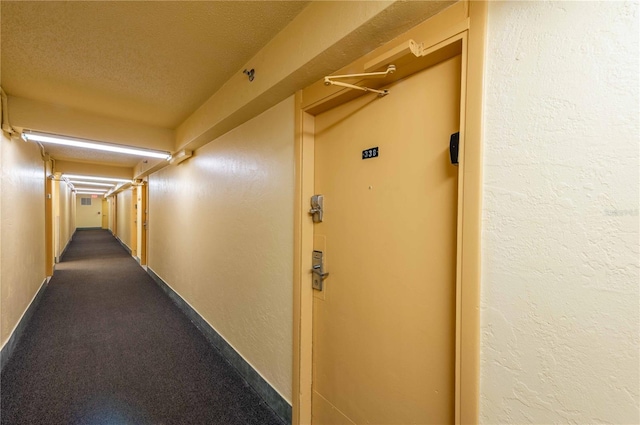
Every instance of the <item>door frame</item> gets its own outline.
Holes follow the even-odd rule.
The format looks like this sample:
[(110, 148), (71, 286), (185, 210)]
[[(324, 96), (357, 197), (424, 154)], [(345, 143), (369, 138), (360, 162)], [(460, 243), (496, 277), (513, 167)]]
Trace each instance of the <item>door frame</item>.
[[(460, 112), (460, 144), (459, 159), (456, 279), (455, 424), (477, 423), (479, 411), (480, 270), (482, 162), (482, 93), (487, 4), (483, 1), (462, 1), (445, 10), (390, 42), (335, 73), (360, 73), (371, 64), (391, 58), (402, 62), (409, 39), (422, 43), (424, 55), (421, 66), (425, 68), (443, 60), (443, 55), (448, 55), (455, 44), (459, 45), (462, 62)], [(313, 249), (313, 223), (308, 213), (310, 197), (314, 194), (314, 116), (359, 95), (357, 91), (336, 87), (326, 87), (319, 81), (296, 93), (295, 116), (295, 168), (293, 314), (293, 353), (292, 424), (311, 424), (312, 390), (313, 290), (311, 286), (311, 253)]]

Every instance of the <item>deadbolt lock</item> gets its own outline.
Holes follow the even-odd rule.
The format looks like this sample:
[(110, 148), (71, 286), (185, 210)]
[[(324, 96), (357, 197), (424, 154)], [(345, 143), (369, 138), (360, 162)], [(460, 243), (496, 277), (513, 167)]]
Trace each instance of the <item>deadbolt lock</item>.
[(308, 213), (311, 214), (314, 223), (319, 223), (323, 221), (323, 195), (313, 195), (311, 198), (311, 208)]

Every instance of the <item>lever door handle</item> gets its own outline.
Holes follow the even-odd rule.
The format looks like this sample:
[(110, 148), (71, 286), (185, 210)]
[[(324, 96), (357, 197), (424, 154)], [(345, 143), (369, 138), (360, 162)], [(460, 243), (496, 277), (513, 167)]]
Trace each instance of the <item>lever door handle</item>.
[(312, 276), (312, 287), (317, 290), (322, 291), (323, 289), (323, 282), (329, 274), (324, 272), (323, 252), (318, 250), (314, 250), (312, 257), (312, 270), (311, 268)]
[(319, 267), (313, 267), (311, 271), (315, 274), (319, 276), (320, 278), (325, 279), (329, 274), (328, 272), (324, 273), (321, 271), (321, 267), (317, 266)]

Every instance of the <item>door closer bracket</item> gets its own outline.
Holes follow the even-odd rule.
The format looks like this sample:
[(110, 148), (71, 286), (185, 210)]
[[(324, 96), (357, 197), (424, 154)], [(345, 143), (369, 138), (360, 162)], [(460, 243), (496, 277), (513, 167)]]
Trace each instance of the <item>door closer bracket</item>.
[(368, 73), (352, 74), (329, 76), (324, 76), (324, 84), (328, 86), (333, 85), (354, 89), (369, 92), (378, 93), (379, 98), (385, 96), (390, 92), (387, 90), (379, 90), (371, 88), (359, 86), (341, 81), (334, 81), (338, 79), (359, 78), (383, 78), (390, 74), (394, 73), (396, 70), (396, 66), (392, 64), (387, 67), (386, 71), (380, 72), (372, 72)]

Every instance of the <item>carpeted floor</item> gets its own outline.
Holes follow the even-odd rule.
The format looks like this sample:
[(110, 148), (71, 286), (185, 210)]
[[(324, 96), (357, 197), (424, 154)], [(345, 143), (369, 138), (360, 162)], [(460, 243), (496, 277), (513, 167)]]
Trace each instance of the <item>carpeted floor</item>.
[(77, 231), (24, 334), (0, 377), (1, 424), (258, 424), (283, 424), (263, 401), (207, 341), (134, 260), (106, 230)]

